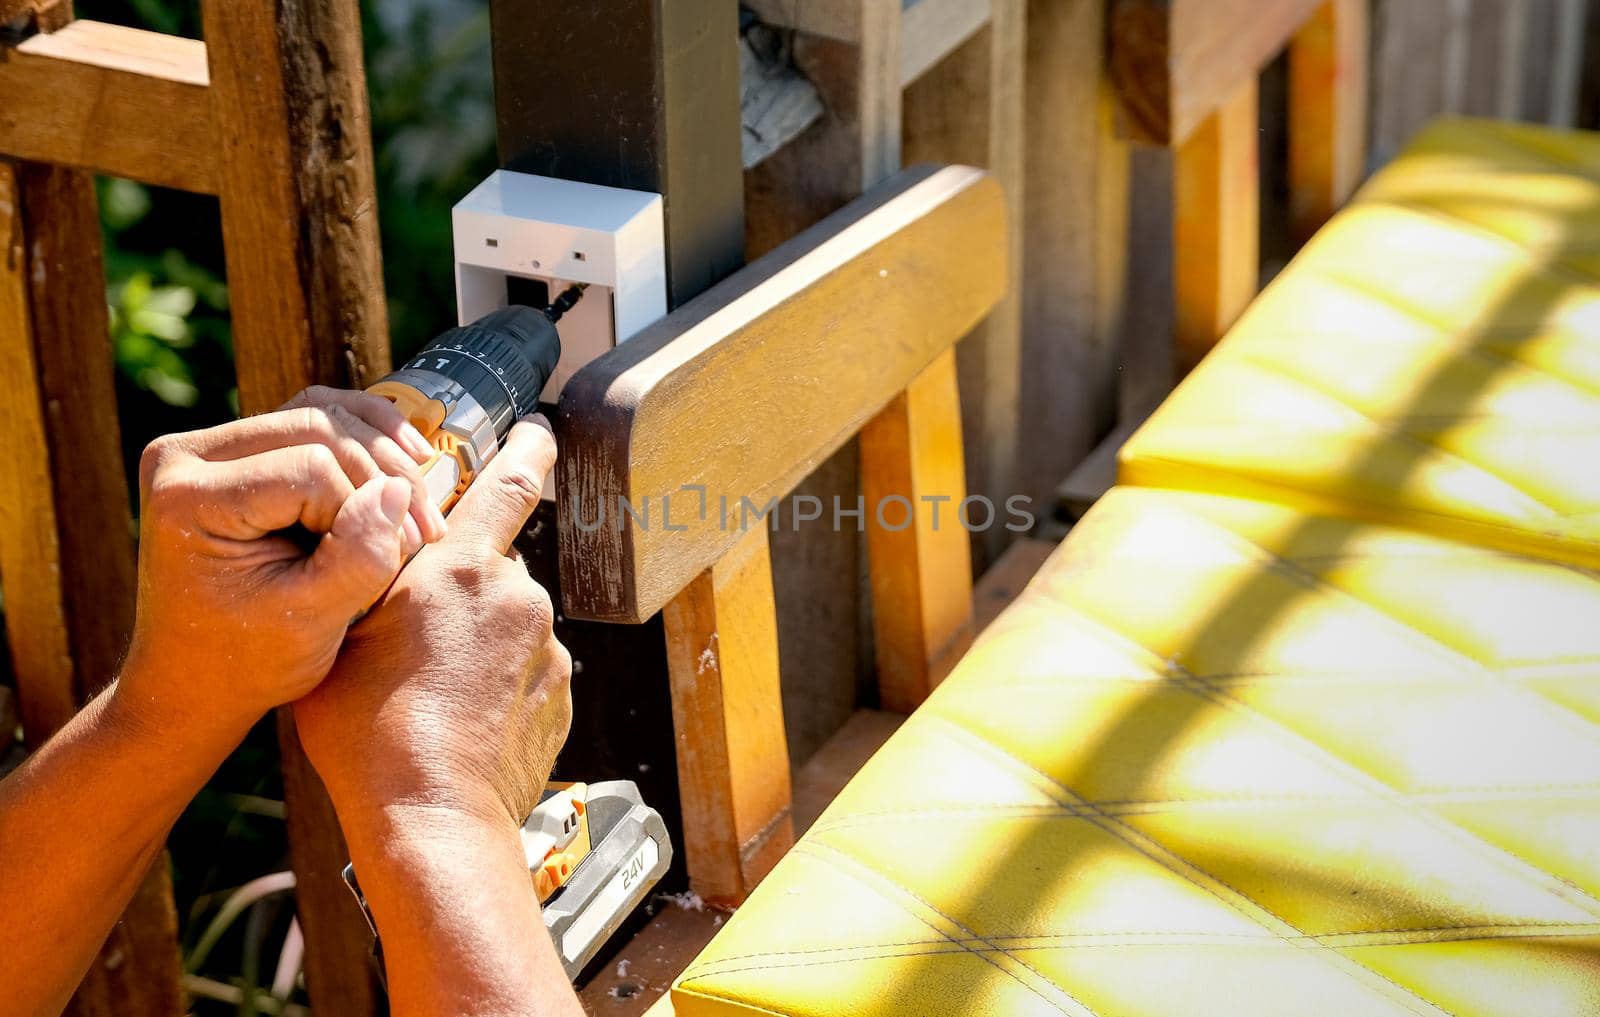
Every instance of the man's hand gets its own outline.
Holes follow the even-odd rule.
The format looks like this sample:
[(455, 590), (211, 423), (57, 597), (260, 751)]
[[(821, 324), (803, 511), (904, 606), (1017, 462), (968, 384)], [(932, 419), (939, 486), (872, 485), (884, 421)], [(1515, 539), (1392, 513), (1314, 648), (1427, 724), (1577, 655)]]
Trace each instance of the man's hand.
[(552, 635), (552, 604), (511, 548), (538, 503), (541, 484), (555, 459), (554, 439), (542, 418), (521, 422), (452, 512), (448, 537), (417, 555), (381, 602), (352, 630), (329, 678), (294, 706), (302, 745), (330, 791), (382, 938), (394, 1017), (582, 1013), (544, 928), (518, 829), (536, 802), (570, 725), (570, 657)]
[[(361, 393), (312, 388), (285, 409), (201, 431), (162, 437), (146, 449), (140, 469), (141, 530), (137, 619), (119, 694), (137, 708), (161, 707), (163, 720), (211, 714), (248, 726), (265, 711), (309, 692), (328, 673), (349, 625), (393, 581), (405, 554), (445, 533), (444, 519), (426, 499), (417, 465), (428, 457), (428, 446), (389, 401)], [(317, 540), (311, 552), (282, 531), (297, 525)]]
[(531, 577), (511, 546), (540, 500), (540, 487), (556, 456), (553, 437), (542, 417), (516, 424), (503, 448), (471, 486), (452, 513), (448, 537), (417, 555), (374, 610), (352, 629), (328, 680), (294, 706), (304, 748), (340, 807), (341, 816), (381, 804), (392, 808), (455, 813), (500, 824), (520, 825), (535, 804), (570, 725), (570, 657), (552, 633), (553, 611), (549, 596)]
[[(166, 841), (172, 822), (263, 711), (304, 694), (326, 675), (351, 619), (380, 595), (400, 566), (402, 552), (444, 535), (443, 519), (420, 495), (417, 463), (427, 458), (426, 444), (387, 400), (325, 389), (303, 392), (292, 409), (157, 441), (147, 452), (141, 467), (141, 538), (136, 628), (122, 676), (0, 783), (0, 895), (13, 919), (0, 925), (0, 985), (5, 987), (4, 1013), (32, 1016), (59, 1013)], [(279, 532), (295, 523), (319, 538), (312, 553)]]

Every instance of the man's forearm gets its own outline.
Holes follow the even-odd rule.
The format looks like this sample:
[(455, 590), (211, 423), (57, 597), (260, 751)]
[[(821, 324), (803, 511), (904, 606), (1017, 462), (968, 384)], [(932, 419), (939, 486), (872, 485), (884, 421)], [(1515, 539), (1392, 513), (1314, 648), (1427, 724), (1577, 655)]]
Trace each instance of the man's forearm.
[(249, 728), (243, 720), (224, 722), (216, 717), (165, 717), (113, 686), (89, 705), (0, 784), (0, 900), (5, 900), (10, 919), (0, 927), (0, 985), (10, 986), (8, 1004), (24, 1015), (59, 1013), (165, 842), (166, 835), (182, 809)]
[(340, 816), (350, 843), (355, 868), (379, 928), (394, 1017), (448, 1013), (474, 1017), (508, 1017), (512, 1015), (581, 1015), (581, 1010), (543, 925), (516, 827), (507, 819), (468, 817), (455, 810), (411, 805), (373, 809), (341, 807)]

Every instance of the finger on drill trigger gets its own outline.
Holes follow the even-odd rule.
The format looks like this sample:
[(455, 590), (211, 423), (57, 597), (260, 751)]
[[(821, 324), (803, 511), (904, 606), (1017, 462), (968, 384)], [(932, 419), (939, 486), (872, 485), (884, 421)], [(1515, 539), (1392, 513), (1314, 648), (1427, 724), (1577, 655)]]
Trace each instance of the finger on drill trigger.
[(407, 480), (414, 493), (412, 513), (424, 540), (437, 540), (445, 531), (443, 518), (429, 497), (418, 465), (394, 440), (337, 401), (325, 400), (240, 420), (183, 436), (184, 449), (208, 461), (225, 461), (296, 444), (322, 443), (333, 451), (355, 487), (386, 474)]
[(380, 432), (391, 438), (419, 463), (424, 463), (433, 456), (435, 450), (417, 428), (410, 423), (400, 409), (389, 399), (367, 392), (318, 386), (311, 386), (300, 393), (286, 405), (324, 406), (338, 405), (365, 421)]
[[(423, 479), (422, 471), (412, 457), (395, 440), (368, 421), (342, 406), (332, 406), (330, 410), (343, 428), (363, 446), (383, 473), (405, 480), (411, 488), (412, 498), (410, 503), (409, 522), (420, 543), (436, 541), (444, 535), (446, 528), (443, 515), (434, 504)], [(370, 398), (391, 406), (388, 401), (375, 396)]]
[(410, 492), (397, 478), (384, 477), (362, 486), (345, 501), (311, 557), (303, 563), (304, 575), (312, 582), (330, 584), (352, 618), (371, 606), (392, 583), (410, 552), (403, 532)]
[(356, 489), (330, 449), (320, 444), (278, 448), (239, 459), (205, 464), (197, 490), (196, 519), (210, 532), (227, 539), (254, 540), (298, 523), (315, 534), (330, 531), (339, 511)]
[(338, 406), (355, 417), (374, 434), (383, 438), (382, 446), (391, 446), (399, 454), (391, 457), (380, 456), (376, 447), (373, 454), (391, 475), (405, 477), (412, 482), (414, 493), (412, 513), (426, 542), (433, 542), (441, 538), (447, 530), (445, 518), (433, 501), (421, 477), (421, 472), (410, 464), (426, 464), (437, 452), (418, 429), (407, 420), (405, 414), (389, 399), (367, 392), (311, 386), (295, 396), (309, 406)]
[(467, 490), (452, 513), (451, 531), (445, 540), (469, 542), (490, 548), (500, 555), (506, 554), (539, 503), (544, 482), (556, 460), (556, 446), (549, 422), (536, 413), (519, 421), (510, 431), (504, 445)]

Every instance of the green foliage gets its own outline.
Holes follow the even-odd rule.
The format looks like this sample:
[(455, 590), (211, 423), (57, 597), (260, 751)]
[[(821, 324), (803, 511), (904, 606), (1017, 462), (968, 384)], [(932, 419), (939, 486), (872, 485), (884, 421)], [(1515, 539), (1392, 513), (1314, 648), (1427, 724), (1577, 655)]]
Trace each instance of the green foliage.
[[(227, 287), (210, 269), (190, 262), (181, 251), (170, 247), (156, 255), (128, 249), (121, 238), (148, 217), (153, 204), (147, 188), (127, 180), (107, 179), (99, 188), (103, 226), (107, 235), (108, 293), (112, 339), (117, 367), (126, 380), (172, 407), (193, 408), (199, 404), (200, 394), (191, 360), (201, 359), (191, 352), (199, 340), (211, 344), (222, 359), (231, 359), (231, 338), (227, 316)], [(226, 398), (236, 406), (236, 394), (230, 389)]]

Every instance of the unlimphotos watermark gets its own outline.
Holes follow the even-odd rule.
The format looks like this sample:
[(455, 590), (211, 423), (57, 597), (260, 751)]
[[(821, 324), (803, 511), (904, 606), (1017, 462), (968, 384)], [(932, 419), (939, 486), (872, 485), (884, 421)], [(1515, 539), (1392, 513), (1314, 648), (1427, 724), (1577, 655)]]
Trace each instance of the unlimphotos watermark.
[(830, 505), (814, 495), (798, 494), (786, 498), (772, 497), (762, 505), (748, 497), (711, 496), (705, 485), (683, 485), (676, 493), (642, 497), (635, 503), (620, 495), (610, 504), (605, 500), (585, 504), (576, 494), (571, 497), (572, 522), (581, 532), (594, 533), (608, 526), (619, 532), (627, 525), (646, 531), (683, 532), (692, 528), (691, 523), (712, 524), (722, 530), (745, 531), (764, 522), (775, 532), (786, 526), (796, 532), (805, 524), (827, 525), (836, 532), (850, 527), (862, 532), (870, 521), (886, 531), (900, 531), (912, 527), (924, 513), (933, 532), (955, 524), (974, 534), (999, 526), (1016, 533), (1030, 532), (1036, 523), (1031, 498), (1020, 494), (1006, 498), (1001, 507), (984, 495), (970, 495), (957, 500), (952, 495), (926, 494), (914, 500), (904, 495), (887, 495), (869, 506), (863, 494), (850, 500), (834, 495)]

